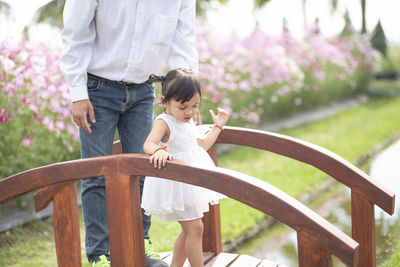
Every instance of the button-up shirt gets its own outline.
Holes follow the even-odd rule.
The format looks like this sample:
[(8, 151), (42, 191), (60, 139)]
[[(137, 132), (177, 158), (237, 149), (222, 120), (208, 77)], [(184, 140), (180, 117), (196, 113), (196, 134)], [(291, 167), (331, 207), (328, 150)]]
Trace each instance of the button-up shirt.
[(195, 44), (195, 0), (66, 0), (63, 14), (64, 26), (62, 33), (63, 49), (60, 61), (60, 68), (70, 89), (70, 94), (72, 102), (88, 98), (87, 85), (87, 72), (110, 80), (132, 83), (141, 83), (146, 81), (150, 74), (161, 75), (167, 66), (171, 69), (184, 68), (197, 72), (198, 59)]

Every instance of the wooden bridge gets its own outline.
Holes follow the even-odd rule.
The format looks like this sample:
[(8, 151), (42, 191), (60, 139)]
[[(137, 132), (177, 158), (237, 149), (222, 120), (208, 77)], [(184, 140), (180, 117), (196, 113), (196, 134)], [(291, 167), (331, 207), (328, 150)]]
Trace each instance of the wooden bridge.
[[(376, 266), (374, 204), (390, 214), (394, 212), (394, 194), (374, 181), (366, 174), (350, 163), (333, 153), (316, 145), (290, 137), (269, 132), (232, 127), (226, 127), (219, 137), (216, 143), (248, 146), (273, 152), (314, 166), (351, 189), (352, 227), (352, 237), (348, 236), (310, 209), (292, 197), (265, 182), (245, 174), (221, 168), (209, 169), (196, 168), (174, 159), (161, 169), (156, 169), (148, 163), (148, 155), (120, 154), (120, 147), (118, 142), (113, 146), (115, 155), (57, 163), (19, 173), (0, 181), (0, 205), (25, 193), (37, 190), (34, 196), (36, 210), (42, 210), (53, 200), (54, 216), (54, 231), (58, 266), (81, 266), (81, 254), (77, 195), (74, 181), (100, 175), (105, 175), (111, 263), (114, 266), (129, 266), (140, 267), (144, 266), (144, 250), (139, 188), (139, 175), (155, 176), (200, 186), (219, 192), (261, 211), (294, 229), (297, 233), (299, 266), (305, 267), (320, 266), (332, 266), (332, 256), (336, 257), (348, 266), (372, 267)], [(245, 255), (240, 256), (222, 252), (219, 205), (213, 205), (203, 219), (204, 225), (203, 247), (206, 266), (239, 266), (243, 267), (258, 266), (270, 266), (268, 261), (261, 261)], [(217, 150), (215, 144), (209, 152), (217, 165)], [(168, 261), (167, 253), (163, 258)]]

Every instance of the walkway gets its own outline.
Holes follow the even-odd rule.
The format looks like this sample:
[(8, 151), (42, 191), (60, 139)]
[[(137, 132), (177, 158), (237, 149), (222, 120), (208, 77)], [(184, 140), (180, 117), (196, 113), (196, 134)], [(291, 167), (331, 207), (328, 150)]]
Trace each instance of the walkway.
[[(227, 267), (225, 266), (234, 267), (287, 267), (286, 265), (278, 264), (268, 260), (261, 260), (257, 258), (251, 256), (245, 255), (241, 255), (229, 253), (220, 253), (214, 258), (212, 253), (205, 253), (203, 257), (204, 257), (204, 261), (205, 267)], [(170, 264), (172, 259), (172, 252), (165, 252), (161, 254), (162, 260), (168, 264)], [(187, 259), (183, 267), (191, 267)]]

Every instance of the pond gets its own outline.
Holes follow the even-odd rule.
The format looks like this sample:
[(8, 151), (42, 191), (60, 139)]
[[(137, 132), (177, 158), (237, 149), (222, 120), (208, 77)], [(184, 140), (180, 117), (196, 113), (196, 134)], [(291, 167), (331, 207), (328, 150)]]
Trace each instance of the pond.
[[(397, 222), (400, 218), (400, 198), (396, 196), (395, 211), (392, 217), (375, 205), (376, 241), (376, 262), (378, 267), (383, 262), (388, 259), (395, 249), (400, 236), (400, 223)], [(247, 250), (247, 253), (260, 258), (265, 258), (280, 264), (284, 264), (288, 266), (298, 266), (297, 253), (297, 236), (295, 231), (291, 230), (262, 241), (260, 245), (250, 253)], [(400, 194), (400, 140), (399, 140), (375, 157), (371, 165), (370, 175), (373, 179), (392, 191), (396, 195)], [(351, 230), (350, 189), (342, 187), (335, 196), (329, 195), (329, 201), (325, 202), (317, 208), (312, 208), (318, 213), (323, 216), (330, 222), (349, 235), (351, 235)], [(345, 266), (334, 258), (334, 267)]]

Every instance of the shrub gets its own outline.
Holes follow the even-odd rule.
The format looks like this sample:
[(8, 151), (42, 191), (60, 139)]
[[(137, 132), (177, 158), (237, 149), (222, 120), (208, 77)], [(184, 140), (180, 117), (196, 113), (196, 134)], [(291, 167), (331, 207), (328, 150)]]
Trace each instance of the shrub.
[[(209, 101), (203, 101), (202, 108), (204, 114), (209, 109), (221, 106), (232, 113), (230, 124), (244, 126), (255, 126), (261, 121), (315, 106), (330, 100), (350, 95), (358, 91), (366, 89), (371, 75), (375, 68), (376, 54), (370, 45), (368, 37), (359, 35), (355, 33), (329, 40), (312, 31), (304, 40), (297, 40), (292, 37), (289, 31), (284, 31), (280, 37), (269, 37), (257, 27), (250, 36), (242, 39), (232, 36), (226, 40), (222, 40), (213, 35), (210, 29), (201, 26), (198, 30), (198, 47), (200, 61), (199, 70), (199, 75), (205, 85), (204, 91)], [(207, 115), (205, 122), (210, 122)]]
[(77, 140), (77, 130), (70, 118), (68, 90), (60, 74), (58, 66), (58, 56), (56, 52), (43, 45), (35, 45), (24, 39), (16, 44), (11, 44), (4, 41), (0, 43), (0, 153), (1, 162), (0, 167), (0, 179), (15, 173), (38, 166), (79, 157), (79, 150)]
[[(199, 77), (204, 85), (204, 99), (201, 109), (205, 123), (211, 122), (208, 110), (221, 106), (231, 113), (230, 125), (256, 126), (260, 121), (291, 113), (323, 103), (332, 99), (343, 97), (364, 89), (374, 68), (375, 54), (367, 37), (355, 33), (332, 39), (327, 39), (312, 30), (304, 40), (295, 40), (287, 29), (278, 37), (270, 37), (257, 28), (246, 39), (233, 36), (223, 40), (213, 35), (210, 28), (200, 26), (198, 30), (197, 47), (199, 54)], [(0, 154), (2, 163), (0, 167), (0, 177), (5, 177), (20, 171), (42, 165), (79, 157), (78, 132), (71, 119), (68, 89), (60, 73), (58, 65), (58, 52), (43, 45), (35, 45), (24, 39), (16, 44), (0, 42)], [(157, 113), (162, 109), (158, 106)]]

